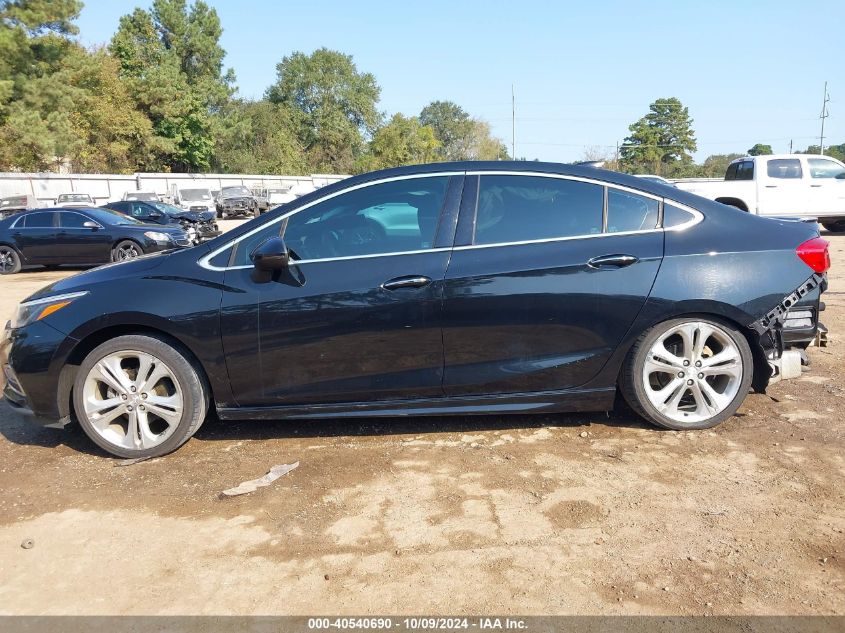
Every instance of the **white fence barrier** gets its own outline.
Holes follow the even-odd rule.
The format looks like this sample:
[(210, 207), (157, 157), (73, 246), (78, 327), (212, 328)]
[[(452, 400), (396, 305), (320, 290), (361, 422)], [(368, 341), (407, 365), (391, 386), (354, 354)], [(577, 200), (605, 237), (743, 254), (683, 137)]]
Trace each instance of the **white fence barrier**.
[(174, 187), (179, 189), (194, 188), (207, 188), (215, 192), (225, 186), (243, 185), (249, 188), (258, 187), (291, 187), (294, 193), (303, 193), (345, 179), (346, 175), (315, 174), (308, 176), (221, 174), (155, 173), (137, 173), (129, 175), (109, 174), (81, 174), (19, 173), (0, 173), (0, 198), (18, 195), (29, 195), (35, 197), (41, 206), (52, 206), (59, 195), (65, 193), (88, 193), (98, 205), (121, 199), (126, 192), (137, 191), (152, 191), (163, 197), (170, 195)]

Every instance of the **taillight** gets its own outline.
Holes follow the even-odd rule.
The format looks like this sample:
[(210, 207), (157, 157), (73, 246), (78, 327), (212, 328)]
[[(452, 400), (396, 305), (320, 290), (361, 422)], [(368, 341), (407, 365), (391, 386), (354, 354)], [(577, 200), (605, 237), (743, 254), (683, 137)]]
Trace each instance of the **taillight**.
[(801, 260), (817, 273), (824, 273), (830, 268), (829, 243), (824, 239), (817, 237), (804, 242), (796, 248), (796, 253)]

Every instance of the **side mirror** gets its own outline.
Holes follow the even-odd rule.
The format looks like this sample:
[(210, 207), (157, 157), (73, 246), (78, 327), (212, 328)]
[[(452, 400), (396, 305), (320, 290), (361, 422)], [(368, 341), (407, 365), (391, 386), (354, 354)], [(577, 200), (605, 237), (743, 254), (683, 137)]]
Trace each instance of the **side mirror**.
[(156, 220), (161, 218), (162, 216), (162, 214), (161, 213), (153, 212), (154, 213), (150, 213), (148, 217), (151, 219)]
[(267, 240), (260, 245), (252, 252), (251, 257), (254, 266), (259, 270), (267, 272), (272, 272), (282, 270), (288, 266), (289, 262), (289, 253), (287, 248), (283, 239), (279, 237), (274, 237)]
[(83, 227), (89, 229), (96, 230), (100, 228), (99, 224), (95, 222), (91, 221), (87, 221), (83, 223)]

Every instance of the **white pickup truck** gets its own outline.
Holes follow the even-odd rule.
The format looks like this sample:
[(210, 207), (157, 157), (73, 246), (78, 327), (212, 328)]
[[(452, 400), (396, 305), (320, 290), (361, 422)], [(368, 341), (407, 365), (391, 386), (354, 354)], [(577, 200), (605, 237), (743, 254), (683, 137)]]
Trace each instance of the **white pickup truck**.
[(728, 166), (725, 179), (720, 181), (704, 180), (679, 181), (675, 183), (677, 187), (695, 194), (763, 216), (806, 218), (818, 219), (829, 231), (845, 231), (845, 164), (826, 155), (785, 155), (749, 156), (734, 160)]

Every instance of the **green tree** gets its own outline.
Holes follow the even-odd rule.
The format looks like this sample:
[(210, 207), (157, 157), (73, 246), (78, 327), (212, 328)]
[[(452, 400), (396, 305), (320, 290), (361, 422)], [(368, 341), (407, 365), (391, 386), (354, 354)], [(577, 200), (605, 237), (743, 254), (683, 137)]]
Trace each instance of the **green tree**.
[(62, 82), (52, 80), (53, 75), (61, 69), (63, 59), (74, 45), (68, 36), (78, 32), (73, 22), (81, 9), (81, 2), (74, 0), (6, 0), (0, 3), (0, 169), (50, 169), (62, 163), (69, 147), (75, 143), (69, 112), (72, 107), (75, 90)]
[[(844, 144), (825, 146), (825, 155), (836, 159), (845, 162), (845, 142)], [(811, 145), (806, 149), (797, 153), (804, 154), (821, 154), (821, 149), (819, 145)]]
[(120, 63), (121, 77), (126, 81), (140, 108), (151, 121), (153, 134), (151, 158), (139, 167), (152, 170), (192, 171), (210, 168), (215, 143), (214, 134), (219, 128), (215, 120), (231, 96), (234, 76), (231, 70), (223, 73), (222, 64), (225, 53), (218, 43), (222, 30), (217, 13), (202, 1), (198, 0), (189, 8), (185, 0), (155, 0), (151, 11), (137, 10), (121, 18), (118, 29), (111, 41), (110, 50)]
[(288, 109), (265, 100), (253, 101), (234, 100), (227, 106), (219, 119), (220, 129), (215, 135), (216, 143), (212, 167), (217, 171), (227, 173), (280, 173), (294, 175), (302, 175), (309, 172), (304, 153), (298, 141), (292, 114)]
[(702, 177), (715, 178), (719, 178), (724, 177), (728, 166), (732, 161), (743, 156), (741, 153), (731, 153), (729, 154), (720, 154), (708, 156), (704, 161), (698, 175)]
[(452, 161), (465, 160), (470, 154), (474, 136), (474, 123), (469, 114), (456, 103), (449, 101), (434, 101), (423, 108), (418, 119), (422, 125), (431, 127), (439, 143), (438, 154), (442, 160)]
[(387, 124), (376, 130), (369, 145), (369, 151), (359, 160), (358, 171), (365, 171), (405, 165), (435, 162), (438, 158), (437, 153), (440, 144), (435, 137), (434, 130), (429, 126), (421, 124), (418, 118), (395, 114)]
[(310, 55), (296, 52), (284, 58), (277, 66), (278, 80), (266, 91), (266, 97), (271, 102), (287, 108), (294, 114), (300, 143), (307, 154), (309, 164), (319, 170), (345, 173), (351, 171), (365, 147), (365, 138), (374, 132), (381, 120), (381, 115), (377, 109), (380, 90), (372, 73), (359, 72), (351, 56), (321, 47)]
[(688, 169), (692, 162), (691, 152), (696, 151), (697, 146), (688, 110), (676, 97), (658, 99), (649, 106), (649, 113), (629, 127), (630, 135), (624, 141), (621, 151), (621, 166), (626, 171), (633, 172), (646, 170), (659, 175), (675, 175)]
[(758, 143), (746, 151), (749, 156), (772, 155), (773, 151), (771, 145)]

